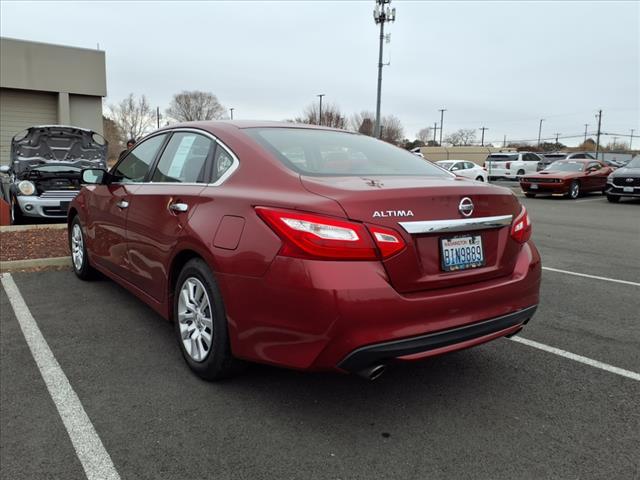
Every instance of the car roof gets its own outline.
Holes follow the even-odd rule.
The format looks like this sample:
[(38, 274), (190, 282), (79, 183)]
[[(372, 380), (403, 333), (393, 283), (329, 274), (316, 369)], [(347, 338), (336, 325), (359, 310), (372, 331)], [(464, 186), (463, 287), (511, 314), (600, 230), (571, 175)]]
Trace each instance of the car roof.
[(213, 121), (205, 121), (183, 122), (170, 125), (162, 129), (189, 128), (199, 128), (209, 130), (222, 129), (220, 130), (255, 128), (291, 128), (304, 129), (325, 130), (358, 134), (356, 132), (324, 126), (315, 125), (282, 121), (248, 120), (217, 120)]

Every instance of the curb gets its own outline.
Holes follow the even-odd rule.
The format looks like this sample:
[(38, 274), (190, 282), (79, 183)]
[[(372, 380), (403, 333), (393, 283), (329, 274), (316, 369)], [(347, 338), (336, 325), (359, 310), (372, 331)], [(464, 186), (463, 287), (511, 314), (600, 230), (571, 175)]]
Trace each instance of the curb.
[(71, 259), (70, 255), (65, 257), (58, 257), (46, 258), (32, 259), (8, 261), (0, 261), (0, 271), (6, 272), (7, 271), (11, 271), (44, 267), (65, 267), (71, 265)]
[(60, 223), (58, 224), (45, 224), (23, 225), (0, 226), (0, 232), (10, 232), (31, 230), (52, 229), (67, 229), (68, 225), (65, 223)]

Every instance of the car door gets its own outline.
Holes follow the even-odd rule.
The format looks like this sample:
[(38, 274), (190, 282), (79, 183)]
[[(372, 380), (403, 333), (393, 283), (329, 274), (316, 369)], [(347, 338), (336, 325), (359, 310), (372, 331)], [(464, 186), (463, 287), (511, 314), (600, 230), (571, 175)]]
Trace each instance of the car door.
[(126, 250), (126, 224), (128, 208), (131, 197), (136, 191), (148, 173), (153, 162), (166, 139), (166, 134), (161, 134), (150, 138), (138, 144), (112, 168), (111, 173), (116, 179), (107, 185), (94, 185), (92, 193), (88, 198), (86, 225), (88, 240), (92, 261), (124, 278), (128, 277), (128, 260)]
[(587, 172), (588, 186), (589, 190), (595, 191), (599, 191), (604, 189), (606, 185), (606, 181), (611, 169), (603, 165), (599, 162), (594, 161), (589, 163), (586, 168)]
[[(127, 223), (127, 247), (133, 283), (157, 301), (163, 301), (166, 293), (169, 265), (174, 249), (180, 238), (190, 217), (198, 206), (199, 196), (211, 178), (212, 165), (215, 160), (217, 145), (215, 139), (205, 133), (192, 130), (176, 130), (172, 135), (153, 170), (148, 182), (140, 185), (131, 199)], [(222, 155), (219, 150), (216, 156)]]

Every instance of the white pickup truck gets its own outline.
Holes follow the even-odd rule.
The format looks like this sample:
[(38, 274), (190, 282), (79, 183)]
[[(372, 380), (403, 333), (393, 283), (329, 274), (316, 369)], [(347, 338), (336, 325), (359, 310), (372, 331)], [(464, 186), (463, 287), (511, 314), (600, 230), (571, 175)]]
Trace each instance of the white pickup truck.
[(489, 155), (485, 162), (485, 168), (490, 179), (501, 177), (501, 178), (514, 179), (527, 174), (536, 172), (538, 163), (543, 159), (537, 154), (530, 152), (506, 152), (504, 153), (494, 153)]

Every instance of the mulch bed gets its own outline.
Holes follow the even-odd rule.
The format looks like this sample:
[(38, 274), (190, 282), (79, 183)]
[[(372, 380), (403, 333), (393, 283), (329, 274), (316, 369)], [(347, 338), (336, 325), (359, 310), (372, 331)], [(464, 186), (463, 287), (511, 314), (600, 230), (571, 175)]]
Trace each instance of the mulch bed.
[(66, 229), (53, 229), (44, 228), (38, 229), (5, 232), (0, 232), (0, 261), (7, 261), (31, 259), (61, 257), (70, 255), (68, 244)]

